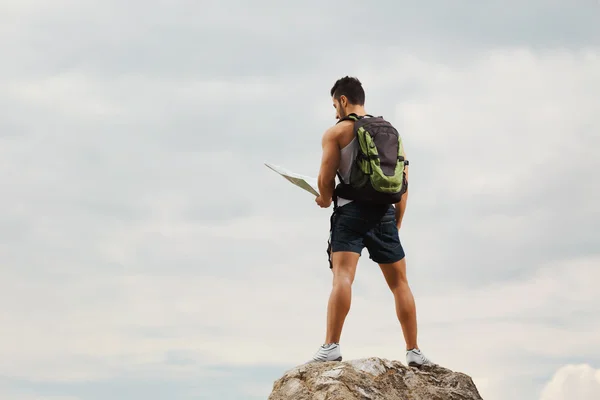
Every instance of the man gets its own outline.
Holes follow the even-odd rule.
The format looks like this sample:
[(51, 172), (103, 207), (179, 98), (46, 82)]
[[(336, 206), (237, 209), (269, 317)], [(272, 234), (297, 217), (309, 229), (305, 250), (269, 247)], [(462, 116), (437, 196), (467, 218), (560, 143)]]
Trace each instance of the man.
[[(432, 364), (419, 349), (417, 342), (417, 326), (415, 302), (407, 281), (405, 254), (398, 235), (406, 207), (407, 192), (401, 195), (400, 200), (394, 204), (377, 204), (366, 202), (353, 201), (336, 195), (335, 178), (337, 174), (347, 185), (359, 145), (354, 130), (354, 120), (343, 120), (353, 114), (359, 118), (370, 118), (364, 109), (365, 95), (361, 82), (357, 78), (345, 77), (338, 80), (330, 90), (338, 123), (325, 132), (322, 139), (322, 160), (318, 180), (319, 194), (315, 201), (321, 208), (327, 208), (335, 201), (331, 223), (330, 252), (330, 267), (333, 273), (333, 285), (328, 304), (325, 342), (316, 353), (311, 361), (341, 361), (340, 338), (344, 322), (350, 308), (351, 300), (351, 290), (359, 258), (364, 247), (368, 249), (371, 259), (379, 265), (395, 300), (396, 313), (402, 328), (406, 345), (406, 359), (408, 365), (419, 367), (425, 364)], [(408, 166), (404, 172), (408, 174)]]

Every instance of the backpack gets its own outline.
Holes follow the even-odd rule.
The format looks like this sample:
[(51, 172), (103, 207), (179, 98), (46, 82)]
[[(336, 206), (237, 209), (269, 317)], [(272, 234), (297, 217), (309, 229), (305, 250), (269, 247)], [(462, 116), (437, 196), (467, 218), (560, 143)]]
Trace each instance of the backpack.
[(353, 113), (339, 120), (338, 123), (345, 120), (354, 120), (354, 134), (358, 144), (358, 150), (356, 158), (352, 164), (348, 184), (343, 181), (338, 171), (339, 182), (334, 191), (335, 196), (364, 203), (377, 204), (394, 204), (400, 201), (401, 197), (407, 190), (407, 184), (405, 168), (409, 163), (405, 158), (402, 140), (397, 130), (387, 121), (382, 117), (374, 117), (370, 115), (360, 116)]

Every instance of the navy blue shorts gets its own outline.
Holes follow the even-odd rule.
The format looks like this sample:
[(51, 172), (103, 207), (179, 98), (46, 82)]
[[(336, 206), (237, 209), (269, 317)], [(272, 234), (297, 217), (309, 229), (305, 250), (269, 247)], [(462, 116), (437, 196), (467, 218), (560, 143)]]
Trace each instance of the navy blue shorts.
[(333, 213), (331, 221), (330, 244), (328, 252), (348, 251), (360, 254), (365, 246), (369, 253), (370, 259), (377, 263), (387, 264), (396, 262), (404, 258), (405, 254), (399, 238), (395, 215), (394, 205), (374, 206), (351, 202), (340, 207)]

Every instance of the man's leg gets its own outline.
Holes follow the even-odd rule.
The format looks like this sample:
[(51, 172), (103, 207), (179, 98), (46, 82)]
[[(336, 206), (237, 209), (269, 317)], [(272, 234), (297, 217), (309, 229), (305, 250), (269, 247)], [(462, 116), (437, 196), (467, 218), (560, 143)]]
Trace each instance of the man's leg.
[(399, 261), (388, 264), (379, 264), (388, 285), (393, 294), (395, 301), (395, 306), (397, 317), (401, 325), (406, 344), (406, 350), (418, 349), (417, 338), (417, 322), (415, 301), (407, 280), (406, 271), (406, 257)]
[(360, 254), (354, 252), (340, 251), (332, 253), (333, 277), (332, 288), (328, 303), (327, 314), (327, 327), (325, 343), (339, 343), (344, 323), (350, 309), (352, 286)]
[(405, 253), (400, 241), (393, 208), (390, 208), (381, 219), (378, 225), (369, 232), (365, 239), (365, 244), (369, 251), (372, 260), (379, 264), (388, 285), (394, 296), (397, 317), (401, 325), (406, 345), (407, 365), (419, 367), (423, 364), (433, 364), (419, 349), (417, 342), (417, 319), (415, 301), (407, 280)]
[(325, 342), (318, 350), (311, 361), (341, 361), (342, 357), (339, 343), (344, 323), (350, 308), (352, 293), (352, 287), (359, 258), (363, 248), (364, 224), (361, 209), (352, 203), (341, 206), (332, 220), (331, 245), (331, 262), (330, 267), (333, 274), (333, 280), (327, 308), (327, 320)]
[(325, 338), (325, 342), (317, 351), (310, 362), (342, 361), (342, 356), (339, 342), (346, 317), (350, 309), (351, 301), (351, 291), (357, 265), (360, 254), (352, 251), (335, 251), (331, 254), (333, 278), (333, 284), (329, 299), (327, 311), (327, 326)]
[(386, 280), (394, 296), (397, 317), (401, 325), (406, 345), (406, 358), (408, 366), (420, 367), (427, 364), (433, 364), (421, 351), (418, 347), (417, 340), (417, 322), (415, 301), (407, 281), (406, 272), (406, 258), (400, 260), (392, 263), (379, 263)]

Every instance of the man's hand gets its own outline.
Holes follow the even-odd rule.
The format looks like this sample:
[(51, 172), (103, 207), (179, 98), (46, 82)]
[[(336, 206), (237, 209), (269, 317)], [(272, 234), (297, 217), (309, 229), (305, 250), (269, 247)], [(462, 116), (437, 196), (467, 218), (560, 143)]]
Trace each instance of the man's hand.
[(332, 200), (331, 198), (327, 199), (325, 199), (321, 196), (318, 196), (316, 199), (316, 203), (322, 208), (327, 208), (331, 206)]

